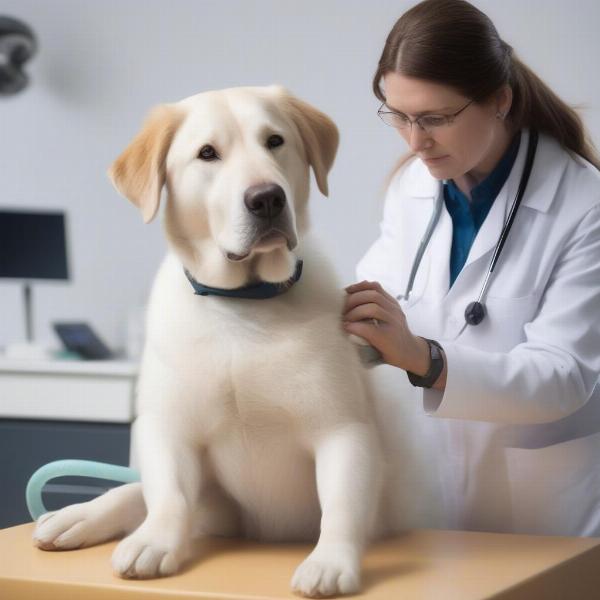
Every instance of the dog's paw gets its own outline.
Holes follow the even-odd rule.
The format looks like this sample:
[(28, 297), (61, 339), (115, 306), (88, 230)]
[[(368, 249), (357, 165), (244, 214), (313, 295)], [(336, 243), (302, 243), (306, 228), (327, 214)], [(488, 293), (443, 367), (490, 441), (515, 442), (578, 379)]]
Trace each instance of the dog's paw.
[(144, 523), (132, 534), (120, 542), (113, 553), (111, 560), (112, 568), (117, 575), (123, 578), (137, 578), (141, 579), (162, 577), (171, 575), (177, 572), (190, 555), (190, 547), (189, 543), (178, 540), (163, 529), (154, 528)]
[(69, 550), (94, 545), (103, 541), (105, 534), (102, 525), (85, 502), (68, 506), (58, 511), (45, 513), (37, 520), (33, 535), (33, 544), (42, 550)]
[(292, 590), (304, 596), (313, 597), (319, 597), (355, 593), (360, 590), (360, 561), (354, 548), (339, 544), (330, 546), (326, 549), (317, 547), (297, 568), (291, 582)]

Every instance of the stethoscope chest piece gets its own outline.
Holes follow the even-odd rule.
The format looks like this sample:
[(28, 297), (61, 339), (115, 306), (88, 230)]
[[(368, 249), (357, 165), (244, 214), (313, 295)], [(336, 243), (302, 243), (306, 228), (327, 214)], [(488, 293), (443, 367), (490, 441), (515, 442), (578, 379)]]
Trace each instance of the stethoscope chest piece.
[(467, 307), (464, 314), (467, 324), (472, 325), (477, 325), (482, 322), (486, 314), (485, 305), (478, 301), (472, 301)]

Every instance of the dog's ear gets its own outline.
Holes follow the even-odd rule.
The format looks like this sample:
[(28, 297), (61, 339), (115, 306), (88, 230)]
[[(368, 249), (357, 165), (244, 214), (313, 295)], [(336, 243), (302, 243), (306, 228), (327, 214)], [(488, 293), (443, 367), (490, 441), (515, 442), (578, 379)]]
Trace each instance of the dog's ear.
[(183, 118), (183, 112), (171, 105), (160, 105), (151, 111), (141, 130), (124, 151), (114, 162), (108, 170), (108, 174), (119, 193), (128, 199), (140, 209), (145, 223), (149, 223), (155, 216), (159, 206), (162, 188), (165, 182), (166, 174), (166, 158), (171, 141)]
[(327, 176), (333, 164), (339, 143), (339, 133), (336, 125), (327, 115), (305, 102), (292, 95), (283, 88), (277, 86), (277, 90), (283, 95), (284, 107), (298, 128), (305, 146), (308, 162), (312, 166), (319, 189), (323, 195), (328, 196), (328, 187)]

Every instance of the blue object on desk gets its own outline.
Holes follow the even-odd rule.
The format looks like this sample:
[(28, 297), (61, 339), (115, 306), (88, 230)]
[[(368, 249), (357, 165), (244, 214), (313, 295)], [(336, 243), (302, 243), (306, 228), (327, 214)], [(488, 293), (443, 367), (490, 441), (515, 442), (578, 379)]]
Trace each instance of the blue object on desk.
[(33, 519), (37, 520), (42, 514), (48, 512), (43, 503), (42, 496), (43, 488), (48, 481), (57, 477), (72, 476), (90, 477), (125, 483), (136, 482), (140, 480), (140, 473), (133, 468), (92, 461), (80, 460), (62, 460), (49, 463), (39, 468), (30, 478), (26, 490), (26, 500), (28, 509)]

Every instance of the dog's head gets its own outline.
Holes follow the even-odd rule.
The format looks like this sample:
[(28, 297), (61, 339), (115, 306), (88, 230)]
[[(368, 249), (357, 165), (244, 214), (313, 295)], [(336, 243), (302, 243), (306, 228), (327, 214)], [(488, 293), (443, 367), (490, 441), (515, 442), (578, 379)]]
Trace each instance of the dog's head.
[(284, 281), (293, 274), (296, 259), (292, 251), (308, 226), (309, 167), (313, 168), (320, 191), (327, 196), (327, 176), (334, 160), (338, 144), (338, 133), (335, 124), (323, 113), (292, 95), (279, 85), (266, 87), (236, 88), (202, 93), (172, 104), (161, 105), (153, 110), (141, 130), (109, 170), (109, 175), (118, 191), (141, 210), (145, 222), (150, 222), (157, 213), (163, 187), (167, 189), (165, 223), (168, 241), (192, 275), (207, 285), (230, 288), (241, 286), (256, 278), (270, 282)]

